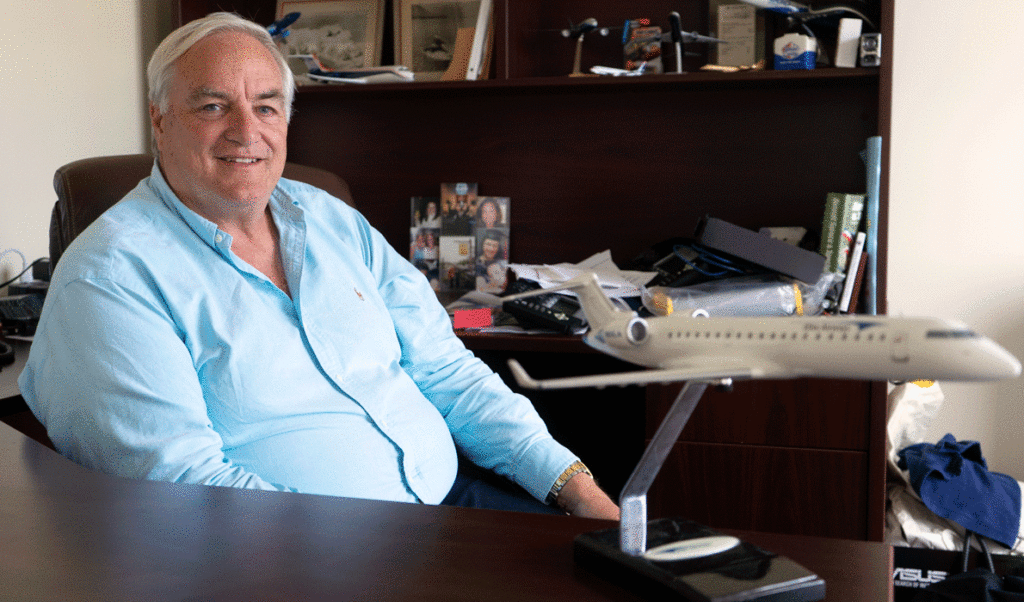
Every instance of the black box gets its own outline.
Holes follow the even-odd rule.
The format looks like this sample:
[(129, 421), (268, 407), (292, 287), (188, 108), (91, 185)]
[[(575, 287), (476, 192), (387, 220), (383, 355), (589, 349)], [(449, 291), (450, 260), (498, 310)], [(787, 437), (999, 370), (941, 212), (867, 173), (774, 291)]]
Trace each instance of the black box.
[[(735, 546), (716, 554), (681, 560), (663, 561), (628, 555), (620, 550), (618, 527), (579, 535), (574, 541), (574, 561), (592, 572), (646, 598), (654, 600), (684, 600), (690, 602), (812, 602), (824, 599), (826, 586), (823, 579), (792, 560), (740, 540)], [(648, 521), (648, 549), (670, 543), (692, 541), (721, 534), (714, 530), (689, 520), (663, 518)]]
[(768, 235), (743, 228), (716, 218), (707, 217), (698, 225), (695, 235), (696, 242), (705, 247), (715, 250), (811, 284), (818, 282), (825, 268), (825, 258), (821, 255), (772, 238)]
[[(932, 549), (894, 546), (894, 559), (893, 580), (894, 602), (911, 602), (919, 590), (960, 572), (962, 567), (963, 552)], [(1024, 556), (1015, 556), (1004, 554), (992, 554), (994, 568), (997, 574), (1004, 575), (1019, 569), (1024, 569)], [(972, 550), (967, 567), (988, 566), (982, 554), (976, 550)]]

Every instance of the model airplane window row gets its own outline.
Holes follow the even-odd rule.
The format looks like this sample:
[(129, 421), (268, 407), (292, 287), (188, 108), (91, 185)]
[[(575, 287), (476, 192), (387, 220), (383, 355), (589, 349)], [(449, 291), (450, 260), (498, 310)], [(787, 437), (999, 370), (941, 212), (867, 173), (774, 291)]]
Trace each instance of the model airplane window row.
[[(788, 338), (792, 340), (812, 340), (812, 334), (808, 332), (802, 334), (795, 332), (791, 333), (783, 332), (763, 332), (756, 333), (752, 331), (743, 332), (721, 331), (687, 331), (685, 332), (671, 332), (667, 333), (668, 338), (713, 338), (721, 338), (752, 339), (756, 338), (773, 340), (777, 339), (784, 340)], [(862, 337), (860, 333), (853, 334), (829, 332), (829, 333), (818, 332), (813, 335), (814, 340), (826, 339), (830, 341), (837, 339), (844, 340), (862, 341)], [(875, 341), (883, 343), (886, 339), (886, 335), (881, 332), (877, 337), (872, 333), (864, 335), (863, 340), (870, 342)], [(952, 333), (943, 332), (937, 334), (929, 333), (928, 338), (969, 338), (962, 336), (951, 336)]]

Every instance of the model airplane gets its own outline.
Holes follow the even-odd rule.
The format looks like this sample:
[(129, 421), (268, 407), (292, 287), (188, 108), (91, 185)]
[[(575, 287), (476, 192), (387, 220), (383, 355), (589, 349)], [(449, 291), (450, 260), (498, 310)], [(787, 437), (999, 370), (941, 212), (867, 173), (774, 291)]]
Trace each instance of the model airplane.
[(288, 36), (290, 32), (287, 30), (302, 14), (298, 12), (292, 12), (287, 14), (281, 19), (268, 26), (267, 30), (273, 39), (278, 40)]
[(406, 82), (414, 80), (414, 73), (405, 66), (388, 66), (352, 69), (336, 70), (328, 68), (321, 63), (315, 54), (295, 54), (288, 57), (292, 59), (302, 59), (307, 65), (307, 75), (311, 80), (329, 83), (352, 83), (356, 84)]
[(675, 49), (676, 67), (676, 73), (684, 73), (683, 68), (684, 44), (697, 42), (702, 43), (725, 43), (725, 40), (701, 35), (694, 32), (684, 32), (681, 28), (681, 19), (678, 12), (672, 11), (669, 16), (671, 39)]
[(673, 314), (667, 302), (664, 315), (645, 318), (633, 311), (616, 307), (602, 290), (596, 274), (584, 273), (558, 286), (504, 297), (504, 301), (562, 290), (575, 290), (590, 326), (585, 343), (609, 355), (649, 369), (645, 370), (535, 381), (515, 360), (508, 360), (516, 381), (525, 388), (550, 389), (687, 381), (648, 446), (620, 495), (619, 549), (601, 552), (618, 562), (618, 554), (658, 561), (661, 547), (647, 550), (646, 493), (708, 385), (739, 379), (782, 379), (806, 377), (876, 380), (908, 380), (921, 379), (977, 381), (1011, 378), (1021, 375), (1021, 362), (999, 345), (957, 323), (937, 319), (880, 317), (697, 317)]
[(923, 379), (950, 381), (983, 381), (1018, 377), (1022, 366), (1016, 358), (992, 340), (968, 330), (964, 325), (939, 319), (868, 316), (824, 317), (694, 317), (670, 313), (665, 316), (641, 317), (634, 311), (617, 308), (603, 292), (595, 274), (586, 273), (557, 287), (508, 296), (503, 301), (561, 290), (576, 291), (591, 328), (583, 340), (592, 348), (649, 370), (535, 381), (515, 360), (508, 361), (517, 381), (523, 387), (536, 389), (617, 386), (679, 381), (713, 382), (728, 379), (785, 379), (805, 377), (901, 381)]
[(787, 0), (740, 0), (743, 2), (761, 9), (786, 15), (799, 21), (804, 22), (824, 17), (839, 16), (846, 14), (851, 14), (863, 20), (873, 28), (878, 29), (873, 21), (861, 11), (852, 6), (840, 4), (813, 9), (807, 5)]

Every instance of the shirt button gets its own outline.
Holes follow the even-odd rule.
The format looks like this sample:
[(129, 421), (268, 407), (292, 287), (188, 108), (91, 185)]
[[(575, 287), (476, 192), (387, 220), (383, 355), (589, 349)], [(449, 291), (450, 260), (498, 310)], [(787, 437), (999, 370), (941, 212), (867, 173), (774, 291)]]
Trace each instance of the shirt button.
[(216, 234), (215, 237), (215, 242), (219, 244), (220, 243), (223, 241), (223, 235), (221, 234)]

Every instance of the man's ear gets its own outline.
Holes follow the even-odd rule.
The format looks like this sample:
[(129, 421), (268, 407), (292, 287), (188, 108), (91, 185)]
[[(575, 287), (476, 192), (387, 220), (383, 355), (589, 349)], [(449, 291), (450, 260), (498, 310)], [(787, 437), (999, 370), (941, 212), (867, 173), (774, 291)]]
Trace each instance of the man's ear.
[(150, 103), (149, 108), (151, 123), (154, 135), (158, 133), (163, 133), (162, 126), (163, 115), (154, 103)]

